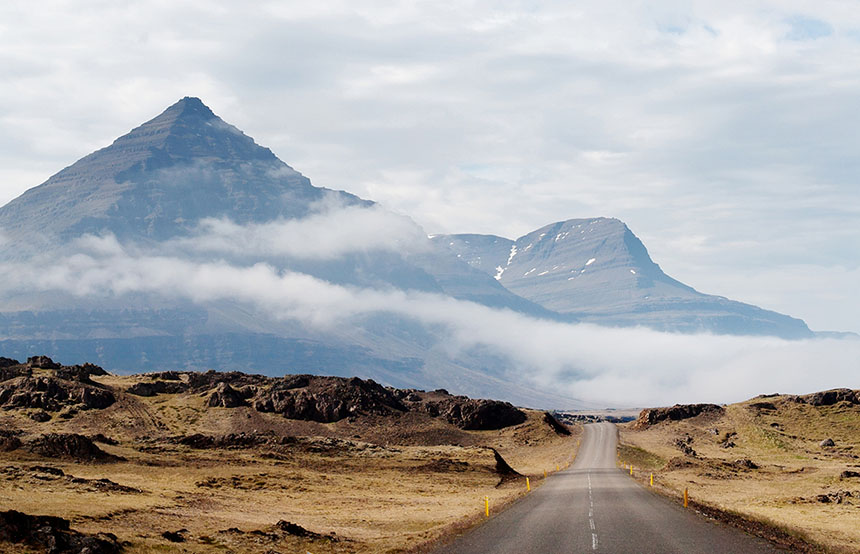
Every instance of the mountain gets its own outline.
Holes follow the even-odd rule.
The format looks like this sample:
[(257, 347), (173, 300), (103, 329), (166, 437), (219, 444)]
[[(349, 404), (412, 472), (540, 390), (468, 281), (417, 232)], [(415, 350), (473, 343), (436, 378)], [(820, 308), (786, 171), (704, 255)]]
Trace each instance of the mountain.
[(751, 335), (772, 335), (787, 338), (806, 338), (814, 335), (802, 320), (718, 296), (704, 294), (666, 275), (650, 257), (644, 245), (622, 221), (609, 218), (567, 220), (547, 225), (515, 240), (489, 235), (460, 234), (433, 236), (434, 241), (448, 248), (473, 267), (495, 278), (509, 290), (550, 310), (575, 316), (581, 321), (614, 326), (644, 326), (664, 331)]
[[(173, 255), (183, 240), (199, 237), (202, 222), (216, 220), (242, 226), (294, 221), (316, 214), (324, 202), (342, 207), (375, 208), (374, 203), (345, 192), (320, 188), (235, 127), (223, 121), (198, 99), (187, 96), (108, 146), (86, 156), (0, 208), (0, 263), (31, 263), (51, 272), (55, 261), (76, 252), (78, 241), (85, 235), (115, 238), (126, 250), (157, 256)], [(561, 402), (560, 396), (521, 393), (464, 353), (459, 361), (438, 354), (439, 333), (395, 315), (366, 316), (354, 326), (325, 329), (306, 326), (295, 320), (274, 318), (235, 301), (194, 302), (158, 292), (137, 292), (93, 297), (60, 290), (0, 291), (0, 353), (25, 358), (39, 351), (70, 362), (90, 360), (115, 370), (134, 371), (164, 368), (202, 369), (207, 368), (252, 370), (270, 374), (289, 370), (368, 376), (396, 386), (441, 387), (481, 396), (496, 395), (535, 405)], [(228, 262), (244, 267), (261, 264), (283, 271), (299, 272), (333, 284), (372, 290), (432, 293), (542, 317), (559, 316), (512, 293), (496, 281), (430, 241), (416, 223), (406, 220), (402, 225), (415, 243), (403, 250), (352, 250), (338, 256), (297, 255), (281, 253), (182, 251), (183, 258), (196, 262)]]

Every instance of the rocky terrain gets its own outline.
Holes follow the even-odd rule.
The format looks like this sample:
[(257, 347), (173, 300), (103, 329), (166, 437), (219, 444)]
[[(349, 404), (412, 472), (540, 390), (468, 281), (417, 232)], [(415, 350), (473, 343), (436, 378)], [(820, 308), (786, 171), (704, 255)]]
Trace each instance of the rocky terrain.
[(730, 520), (751, 532), (762, 534), (794, 551), (857, 552), (860, 548), (857, 515), (860, 504), (860, 390), (834, 389), (802, 395), (767, 394), (732, 405), (695, 404), (643, 410), (637, 420), (622, 427), (621, 459), (624, 464), (633, 464), (637, 478), (648, 483), (653, 472), (656, 488), (677, 499), (687, 488), (697, 509), (718, 518)]
[[(510, 403), (456, 396), (442, 390), (393, 389), (365, 379), (293, 374), (278, 378), (234, 372), (165, 371), (125, 377), (112, 375), (92, 364), (65, 366), (45, 357), (31, 357), (25, 362), (4, 358), (0, 363), (0, 539), (5, 552), (152, 552), (180, 543), (189, 552), (241, 551), (246, 552), (362, 552), (399, 551), (434, 541), (448, 529), (481, 514), (476, 500), (487, 496), (502, 504), (521, 494), (525, 474), (537, 485), (543, 473), (570, 459), (576, 432), (546, 413), (517, 408)], [(400, 524), (392, 520), (401, 504), (418, 508)]]

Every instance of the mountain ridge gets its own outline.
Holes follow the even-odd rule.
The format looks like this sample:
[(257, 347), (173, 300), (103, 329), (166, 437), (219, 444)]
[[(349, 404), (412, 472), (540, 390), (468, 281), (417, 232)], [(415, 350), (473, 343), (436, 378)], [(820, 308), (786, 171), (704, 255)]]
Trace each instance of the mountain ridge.
[(705, 294), (665, 274), (651, 258), (645, 246), (621, 220), (601, 217), (559, 221), (544, 226), (514, 240), (492, 235), (435, 235), (432, 240), (448, 248), (469, 264), (493, 277), (514, 293), (554, 311), (575, 316), (581, 321), (613, 326), (631, 326), (642, 325), (663, 331), (706, 332), (729, 334), (775, 335), (787, 338), (806, 338), (814, 336), (802, 320), (718, 296)]

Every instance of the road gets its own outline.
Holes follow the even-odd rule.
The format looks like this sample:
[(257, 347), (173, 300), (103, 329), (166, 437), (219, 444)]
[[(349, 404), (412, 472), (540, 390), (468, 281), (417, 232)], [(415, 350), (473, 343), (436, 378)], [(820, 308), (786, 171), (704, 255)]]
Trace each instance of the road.
[(690, 554), (695, 553), (767, 553), (782, 552), (764, 541), (706, 519), (672, 501), (650, 492), (616, 467), (617, 432), (614, 425), (607, 423), (587, 424), (577, 459), (571, 468), (551, 476), (543, 485), (506, 510), (447, 545), (436, 550), (435, 554), (515, 554), (533, 553), (550, 554), (600, 552), (619, 554), (666, 553)]

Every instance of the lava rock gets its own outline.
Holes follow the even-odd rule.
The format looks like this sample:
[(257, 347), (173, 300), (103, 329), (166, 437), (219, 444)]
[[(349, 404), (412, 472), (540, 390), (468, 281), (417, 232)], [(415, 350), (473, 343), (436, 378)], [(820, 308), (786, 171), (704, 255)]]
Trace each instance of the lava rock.
[(208, 399), (207, 405), (211, 407), (217, 407), (232, 408), (247, 405), (244, 397), (237, 391), (231, 387), (228, 383), (220, 382)]
[(835, 446), (835, 445), (834, 441), (830, 438), (829, 438), (822, 440), (819, 444), (820, 447), (831, 447)]
[[(291, 376), (274, 384), (266, 390), (259, 391), (253, 402), (256, 411), (278, 413), (287, 418), (327, 423), (341, 420), (347, 417), (370, 414), (386, 415), (407, 410), (402, 403), (388, 390), (372, 380), (364, 380), (355, 377), (350, 378), (307, 376)], [(308, 383), (302, 387), (296, 385), (304, 382)]]
[(26, 363), (27, 367), (35, 369), (60, 369), (61, 365), (53, 361), (50, 357), (46, 356), (32, 356), (34, 357), (29, 357)]
[(634, 427), (638, 429), (644, 429), (660, 422), (668, 420), (674, 421), (692, 418), (704, 414), (716, 416), (722, 415), (725, 411), (724, 407), (714, 404), (689, 404), (685, 405), (677, 404), (671, 407), (652, 408), (643, 410), (634, 424)]
[(19, 432), (10, 430), (0, 430), (0, 452), (8, 452), (16, 450), (22, 446), (22, 442), (18, 436)]
[(185, 392), (189, 390), (189, 386), (179, 381), (159, 381), (136, 383), (127, 388), (126, 392), (139, 396), (148, 397), (152, 397), (158, 394), (176, 394)]
[(855, 391), (845, 388), (834, 389), (801, 396), (799, 398), (801, 402), (814, 406), (826, 406), (833, 405), (839, 402), (846, 402), (850, 404), (860, 404), (860, 399)]
[(0, 405), (7, 409), (16, 408), (28, 408), (54, 412), (59, 411), (65, 407), (76, 406), (86, 409), (103, 409), (113, 404), (116, 399), (112, 392), (102, 387), (67, 381), (51, 377), (21, 377), (0, 384)]
[(545, 412), (543, 418), (544, 422), (548, 424), (553, 430), (557, 434), (561, 436), (567, 436), (571, 435), (570, 430), (562, 424), (549, 412)]
[(123, 458), (106, 453), (97, 446), (88, 437), (76, 434), (63, 434), (53, 433), (39, 436), (27, 445), (29, 450), (34, 453), (45, 457), (72, 459), (79, 462), (108, 463), (124, 460)]
[(43, 410), (38, 411), (34, 412), (29, 415), (30, 419), (37, 422), (46, 422), (50, 420), (52, 416)]
[(121, 552), (121, 546), (115, 535), (108, 533), (102, 533), (92, 536), (83, 534), (70, 528), (70, 522), (62, 518), (50, 516), (35, 516), (12, 510), (0, 512), (0, 541), (15, 543), (23, 543), (36, 548), (41, 548), (51, 554), (116, 554)]

